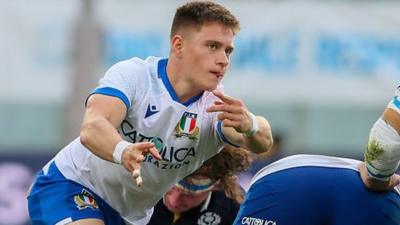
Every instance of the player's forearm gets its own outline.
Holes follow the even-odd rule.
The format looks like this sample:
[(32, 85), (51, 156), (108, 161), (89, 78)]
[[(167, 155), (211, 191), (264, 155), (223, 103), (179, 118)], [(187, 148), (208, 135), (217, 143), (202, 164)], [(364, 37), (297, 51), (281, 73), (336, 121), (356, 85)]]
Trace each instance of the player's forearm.
[(369, 140), (365, 153), (365, 160), (367, 169), (370, 176), (376, 179), (384, 181), (388, 181), (398, 168), (400, 159), (400, 113), (390, 105), (394, 102), (391, 102), (381, 118), (375, 123), (371, 129)]
[(109, 121), (102, 117), (93, 117), (95, 118), (87, 119), (82, 125), (80, 139), (82, 144), (91, 151), (99, 157), (109, 161), (113, 163), (113, 155), (114, 149), (117, 143), (122, 140), (122, 139), (116, 130)]
[(238, 146), (243, 147), (257, 154), (266, 152), (270, 150), (273, 144), (272, 133), (271, 128), (268, 122), (265, 118), (256, 115), (255, 120), (257, 122), (256, 129), (250, 128), (251, 130), (247, 132), (242, 133), (235, 130), (234, 128), (230, 127), (223, 126), (222, 129), (224, 136), (232, 143)]
[(257, 132), (250, 136), (246, 136), (245, 134), (241, 135), (243, 136), (243, 143), (244, 147), (251, 150), (252, 152), (257, 153), (263, 153), (268, 151), (271, 149), (273, 142), (272, 133), (271, 128), (268, 122), (265, 118), (257, 116), (258, 130)]

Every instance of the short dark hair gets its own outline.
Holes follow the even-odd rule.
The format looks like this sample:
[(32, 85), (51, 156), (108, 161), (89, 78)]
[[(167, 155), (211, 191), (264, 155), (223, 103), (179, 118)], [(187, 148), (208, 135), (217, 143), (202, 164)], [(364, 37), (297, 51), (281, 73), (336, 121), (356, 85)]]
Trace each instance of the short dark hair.
[(209, 1), (192, 1), (181, 6), (177, 8), (172, 24), (170, 36), (171, 38), (182, 28), (189, 27), (193, 27), (199, 29), (204, 23), (211, 22), (215, 22), (219, 23), (231, 29), (235, 35), (240, 30), (240, 26), (239, 22), (235, 16), (223, 6), (213, 2)]

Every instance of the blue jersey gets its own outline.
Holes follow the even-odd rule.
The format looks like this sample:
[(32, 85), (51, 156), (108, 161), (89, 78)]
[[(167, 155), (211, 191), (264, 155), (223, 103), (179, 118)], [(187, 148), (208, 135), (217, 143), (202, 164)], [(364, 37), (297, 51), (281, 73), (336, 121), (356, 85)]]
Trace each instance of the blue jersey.
[(388, 192), (382, 193), (373, 192), (366, 189), (360, 177), (357, 167), (361, 162), (356, 160), (334, 157), (315, 155), (295, 155), (280, 160), (260, 170), (253, 179), (249, 190), (233, 225), (362, 225), (400, 225), (400, 194), (398, 188)]

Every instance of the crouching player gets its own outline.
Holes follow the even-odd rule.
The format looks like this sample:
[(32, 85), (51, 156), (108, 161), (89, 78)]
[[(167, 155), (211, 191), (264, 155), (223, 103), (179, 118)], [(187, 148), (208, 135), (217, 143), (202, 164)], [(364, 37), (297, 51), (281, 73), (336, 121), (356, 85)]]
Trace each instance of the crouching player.
[(365, 153), (365, 163), (357, 160), (319, 155), (296, 155), (285, 158), (265, 167), (256, 174), (253, 179), (245, 200), (240, 209), (234, 225), (253, 225), (257, 224), (268, 225), (361, 225), (400, 225), (400, 177), (395, 172), (399, 165), (400, 157), (400, 98), (400, 89), (398, 89), (395, 96), (383, 113), (382, 117), (378, 119), (371, 129), (369, 139)]

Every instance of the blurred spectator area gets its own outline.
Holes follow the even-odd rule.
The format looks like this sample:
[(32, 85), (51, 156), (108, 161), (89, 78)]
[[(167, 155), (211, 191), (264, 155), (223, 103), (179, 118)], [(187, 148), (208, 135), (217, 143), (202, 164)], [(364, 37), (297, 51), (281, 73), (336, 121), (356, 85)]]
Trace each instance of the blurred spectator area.
[[(232, 65), (224, 81), (226, 91), (231, 95), (243, 99), (254, 113), (262, 115), (269, 119), (274, 131), (283, 135), (285, 139), (285, 154), (308, 153), (361, 157), (370, 126), (380, 115), (399, 82), (400, 70), (400, 18), (398, 1), (260, 1), (227, 1), (220, 1), (240, 18), (242, 29), (236, 39)], [(56, 1), (42, 0), (32, 2), (20, 0), (0, 2), (0, 156), (46, 154), (53, 155), (66, 143), (78, 134), (86, 97), (109, 66), (116, 62), (133, 56), (144, 57), (151, 55), (167, 57), (168, 53), (170, 24), (175, 8), (185, 1), (174, 1), (84, 0)]]

